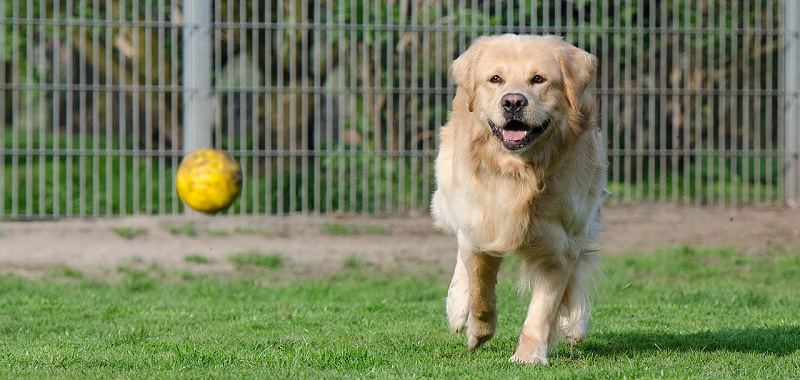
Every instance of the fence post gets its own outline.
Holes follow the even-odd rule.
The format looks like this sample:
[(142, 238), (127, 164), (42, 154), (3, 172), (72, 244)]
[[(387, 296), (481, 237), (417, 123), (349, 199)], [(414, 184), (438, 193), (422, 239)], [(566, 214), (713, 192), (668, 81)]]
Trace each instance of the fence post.
[(785, 195), (786, 203), (793, 208), (800, 207), (800, 1), (794, 0), (784, 0), (784, 36), (786, 43), (784, 55), (784, 72), (785, 92), (784, 117), (785, 131), (784, 135), (785, 173)]
[(199, 148), (211, 147), (211, 135), (213, 116), (213, 108), (211, 88), (212, 60), (212, 43), (211, 0), (192, 0), (183, 2), (184, 20), (183, 32), (184, 50), (183, 58), (184, 94), (183, 151), (185, 155)]

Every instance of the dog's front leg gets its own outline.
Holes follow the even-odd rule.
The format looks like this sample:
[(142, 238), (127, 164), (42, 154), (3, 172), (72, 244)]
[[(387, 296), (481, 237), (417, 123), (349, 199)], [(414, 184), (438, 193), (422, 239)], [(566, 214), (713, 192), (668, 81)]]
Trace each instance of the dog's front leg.
[(477, 252), (461, 248), (460, 252), (466, 274), (469, 291), (468, 297), (469, 313), (467, 324), (467, 337), (468, 347), (471, 351), (479, 347), (489, 340), (494, 334), (497, 320), (496, 299), (496, 286), (498, 270), (502, 262), (502, 257), (488, 254), (484, 252)]
[(460, 333), (467, 323), (469, 312), (469, 281), (460, 250), (456, 254), (456, 264), (446, 300), (446, 309), (449, 325), (452, 333)]
[(554, 322), (558, 314), (564, 294), (572, 272), (572, 265), (562, 262), (558, 263), (548, 262), (532, 266), (533, 270), (533, 294), (526, 318), (521, 333), (518, 347), (515, 353), (510, 359), (510, 361), (548, 365), (547, 357), (549, 345), (557, 332), (554, 328)]

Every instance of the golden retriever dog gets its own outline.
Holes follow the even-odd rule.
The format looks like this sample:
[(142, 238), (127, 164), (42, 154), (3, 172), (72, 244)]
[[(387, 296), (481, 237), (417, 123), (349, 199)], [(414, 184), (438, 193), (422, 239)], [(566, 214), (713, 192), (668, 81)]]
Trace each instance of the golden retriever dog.
[(554, 347), (563, 337), (573, 344), (583, 340), (587, 335), (590, 297), (594, 284), (595, 269), (592, 244), (599, 226), (599, 209), (606, 193), (606, 140), (598, 126), (598, 111), (592, 85), (598, 63), (596, 57), (554, 36), (525, 36), (508, 34), (477, 39), (449, 68), (457, 89), (448, 123), (440, 130), (440, 143), (436, 166), (437, 187), (431, 205), (431, 211), (437, 226), (455, 234), (458, 247), (455, 270), (446, 300), (446, 309), (451, 332), (458, 333), (466, 326), (468, 349), (474, 350), (489, 340), (495, 332), (497, 318), (495, 285), (501, 261), (509, 254), (517, 254), (522, 264), (522, 288), (532, 289), (532, 297), (516, 351), (510, 359), (517, 362), (547, 364), (548, 347)]

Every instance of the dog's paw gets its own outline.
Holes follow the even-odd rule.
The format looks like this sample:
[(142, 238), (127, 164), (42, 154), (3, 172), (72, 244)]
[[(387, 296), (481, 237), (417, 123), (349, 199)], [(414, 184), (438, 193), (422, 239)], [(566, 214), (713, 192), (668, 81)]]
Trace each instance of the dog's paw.
[(446, 301), (446, 311), (451, 332), (456, 333), (460, 333), (466, 325), (468, 321), (469, 311), (469, 306), (468, 302), (469, 294), (466, 283), (454, 280), (449, 289)]
[(454, 316), (448, 315), (448, 321), (450, 328), (451, 333), (456, 334), (460, 333), (466, 325), (467, 317), (463, 317), (459, 315)]
[(492, 338), (494, 334), (484, 335), (475, 335), (471, 334), (468, 329), (468, 340), (467, 342), (469, 350), (473, 351), (481, 346)]
[(585, 333), (582, 335), (567, 335), (566, 334), (565, 339), (569, 344), (573, 346), (581, 342), (585, 339), (586, 335)]
[(494, 336), (494, 332), (487, 335), (479, 335), (470, 333), (469, 329), (467, 329), (467, 345), (470, 351), (475, 351), (478, 347), (483, 346), (483, 344), (487, 342)]
[(509, 358), (509, 362), (512, 362), (526, 364), (534, 364), (546, 366), (548, 365), (548, 361), (546, 357), (538, 355), (533, 354), (529, 355), (520, 355), (516, 353)]
[(566, 318), (561, 318), (559, 326), (565, 340), (573, 346), (582, 341), (586, 338), (588, 330), (588, 320), (584, 318), (577, 321), (573, 321)]
[(465, 298), (457, 297), (453, 297), (451, 294), (446, 301), (446, 310), (451, 333), (460, 333), (466, 325), (468, 320), (469, 310), (467, 300)]
[(587, 328), (581, 326), (562, 330), (564, 338), (569, 344), (573, 346), (581, 342), (586, 339), (587, 333)]
[(474, 318), (471, 316), (468, 321), (467, 335), (468, 341), (468, 347), (471, 352), (481, 346), (492, 338), (495, 332), (496, 318), (496, 314), (490, 313), (487, 315), (483, 315), (483, 319)]

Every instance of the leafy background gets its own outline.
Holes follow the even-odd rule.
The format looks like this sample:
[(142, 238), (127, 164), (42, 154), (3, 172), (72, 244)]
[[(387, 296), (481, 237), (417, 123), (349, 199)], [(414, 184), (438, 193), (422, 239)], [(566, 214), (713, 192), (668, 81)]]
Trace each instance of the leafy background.
[[(213, 4), (214, 146), (234, 152), (247, 174), (244, 195), (232, 213), (345, 212), (381, 213), (425, 210), (433, 185), (431, 171), (437, 128), (445, 122), (453, 88), (446, 74), (448, 65), (477, 35), (507, 33), (555, 33), (601, 57), (597, 81), (602, 108), (602, 127), (609, 132), (612, 202), (668, 201), (700, 204), (781, 202), (782, 165), (779, 145), (782, 137), (780, 69), (783, 45), (781, 1), (591, 1), (330, 1), (234, 2), (217, 0)], [(0, 72), (5, 170), (0, 186), (6, 196), (1, 208), (4, 215), (88, 215), (179, 212), (182, 208), (173, 191), (172, 175), (181, 155), (184, 18), (181, 1), (75, 1), (69, 8), (57, 1), (5, 2), (2, 7)]]

